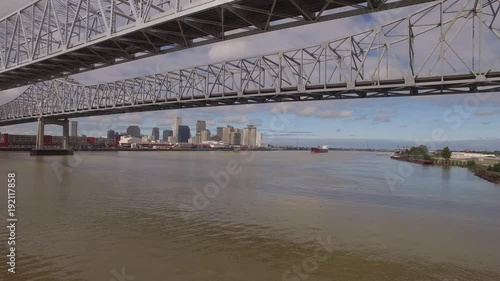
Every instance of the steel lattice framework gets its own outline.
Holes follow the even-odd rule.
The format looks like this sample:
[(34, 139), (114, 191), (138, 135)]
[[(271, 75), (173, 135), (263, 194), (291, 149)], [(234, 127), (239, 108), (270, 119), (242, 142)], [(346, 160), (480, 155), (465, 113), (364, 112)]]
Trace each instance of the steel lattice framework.
[(38, 0), (0, 21), (0, 90), (66, 76), (154, 55), (203, 45), (225, 40), (301, 25), (427, 2), (432, 0), (392, 0), (391, 4), (384, 0), (134, 0)]
[(406, 17), (369, 30), (313, 46), (254, 57), (228, 61), (96, 85), (85, 86), (73, 81), (60, 79), (34, 84), (13, 101), (0, 107), (0, 126), (34, 121), (41, 116), (49, 118), (66, 118), (143, 111), (229, 105), (276, 102), (428, 95), (492, 92), (500, 91), (500, 21), (498, 17), (500, 1), (444, 0), (435, 3)]

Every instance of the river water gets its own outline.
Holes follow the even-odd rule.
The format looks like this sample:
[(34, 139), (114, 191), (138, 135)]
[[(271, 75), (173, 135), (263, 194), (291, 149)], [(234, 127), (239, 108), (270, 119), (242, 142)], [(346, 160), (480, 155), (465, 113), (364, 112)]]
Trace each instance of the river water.
[[(74, 156), (30, 157), (25, 152), (0, 153), (0, 241), (1, 245), (0, 280), (71, 281), (75, 280), (112, 281), (214, 280), (218, 281), (257, 280), (337, 280), (341, 281), (380, 280), (500, 280), (500, 186), (482, 180), (463, 168), (428, 167), (397, 161), (373, 153), (332, 151), (327, 154), (312, 154), (304, 152), (82, 152)], [(17, 181), (16, 210), (18, 219), (16, 253), (16, 274), (7, 273), (7, 193), (7, 172), (15, 172)]]

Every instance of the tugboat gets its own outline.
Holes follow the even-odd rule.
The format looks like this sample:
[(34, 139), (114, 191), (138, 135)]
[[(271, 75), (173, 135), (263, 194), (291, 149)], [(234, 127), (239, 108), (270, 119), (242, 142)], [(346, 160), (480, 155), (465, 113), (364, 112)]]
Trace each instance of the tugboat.
[(317, 147), (311, 148), (311, 153), (328, 153), (328, 146), (326, 145), (318, 145)]

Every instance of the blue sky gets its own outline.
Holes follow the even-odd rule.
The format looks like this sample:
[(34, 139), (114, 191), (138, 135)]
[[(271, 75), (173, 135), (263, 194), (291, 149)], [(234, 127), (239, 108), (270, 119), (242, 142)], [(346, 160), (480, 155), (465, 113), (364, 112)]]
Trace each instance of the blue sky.
[[(194, 128), (197, 120), (206, 120), (210, 129), (214, 130), (216, 126), (232, 125), (239, 128), (254, 123), (265, 135), (268, 143), (281, 144), (295, 144), (298, 137), (301, 145), (314, 145), (321, 142), (341, 146), (366, 147), (366, 142), (372, 143), (373, 147), (395, 146), (399, 143), (411, 144), (433, 139), (438, 143), (455, 142), (458, 149), (471, 148), (500, 149), (500, 131), (498, 125), (500, 118), (500, 93), (492, 93), (487, 96), (455, 95), (428, 97), (391, 98), (273, 104), (194, 109), (125, 114), (100, 117), (79, 118), (79, 134), (102, 136), (109, 129), (124, 131), (128, 125), (139, 125), (145, 134), (151, 134), (151, 127), (158, 127), (162, 130), (171, 128), (171, 122), (175, 116), (182, 116), (185, 124)], [(88, 84), (104, 82), (242, 57), (315, 44), (367, 29), (384, 22), (406, 16), (414, 7), (377, 14), (318, 24), (215, 44), (203, 47), (155, 57), (82, 74), (75, 76), (78, 81)], [(36, 124), (23, 124), (0, 128), (1, 132), (32, 134), (36, 132)], [(6, 0), (0, 4), (0, 17), (30, 1)], [(0, 92), (0, 105), (16, 97), (23, 89), (14, 89)], [(46, 130), (48, 134), (61, 134), (59, 127), (48, 126)]]

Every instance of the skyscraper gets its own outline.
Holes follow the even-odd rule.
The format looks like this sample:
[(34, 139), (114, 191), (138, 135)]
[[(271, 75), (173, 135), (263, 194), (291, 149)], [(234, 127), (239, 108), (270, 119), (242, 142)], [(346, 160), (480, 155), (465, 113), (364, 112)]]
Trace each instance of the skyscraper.
[(263, 134), (261, 133), (257, 133), (256, 146), (259, 147), (264, 147), (264, 143)]
[(217, 131), (216, 135), (218, 136), (221, 141), (223, 137), (223, 127), (217, 127)]
[(129, 135), (133, 137), (140, 138), (140, 128), (137, 126), (129, 126), (127, 129), (127, 135)]
[(206, 122), (202, 120), (198, 120), (196, 124), (196, 134), (197, 136), (200, 135), (202, 131), (206, 130)]
[(160, 140), (160, 133), (159, 128), (155, 127), (152, 130), (152, 139), (153, 141), (157, 141)]
[(115, 133), (115, 131), (113, 130), (108, 130), (107, 133), (107, 139), (114, 139)]
[(77, 132), (78, 122), (76, 121), (72, 121), (70, 122), (71, 124), (71, 133), (70, 135), (75, 137), (77, 136)]
[(174, 136), (173, 135), (173, 131), (171, 130), (163, 130), (163, 141), (168, 141), (168, 137)]
[(230, 135), (230, 144), (233, 145), (241, 145), (241, 133), (239, 132), (231, 132)]
[(227, 127), (223, 128), (223, 133), (222, 142), (226, 144), (230, 144), (231, 140), (230, 137), (231, 132), (234, 132), (234, 128), (233, 127), (228, 125)]
[(201, 134), (200, 142), (202, 142), (209, 141), (211, 138), (211, 132), (208, 130), (202, 130), (200, 136)]
[(182, 123), (182, 117), (176, 117), (174, 120), (172, 127), (173, 133), (173, 137), (177, 137), (178, 139), (178, 129), (179, 127)]
[(255, 126), (249, 125), (250, 132), (249, 141), (249, 147), (253, 148), (256, 147), (257, 135), (257, 128)]
[(181, 143), (188, 143), (188, 142), (191, 137), (190, 129), (189, 126), (181, 125), (179, 125), (177, 130), (178, 134), (178, 142)]
[(252, 125), (248, 125), (247, 128), (243, 129), (242, 140), (242, 145), (244, 145), (252, 148), (255, 147), (256, 147), (257, 141), (257, 131), (256, 127)]

